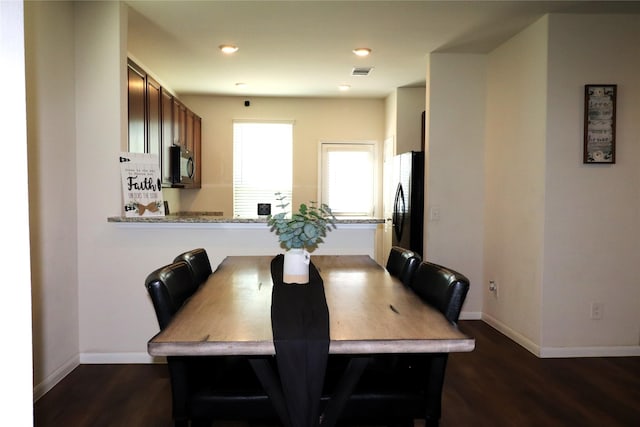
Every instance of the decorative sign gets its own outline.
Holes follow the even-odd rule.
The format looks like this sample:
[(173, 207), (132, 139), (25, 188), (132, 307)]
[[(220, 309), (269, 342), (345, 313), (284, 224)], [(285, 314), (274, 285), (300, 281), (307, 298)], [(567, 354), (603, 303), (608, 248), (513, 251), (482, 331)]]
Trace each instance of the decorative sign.
[(126, 217), (138, 217), (161, 216), (165, 216), (158, 157), (159, 156), (152, 154), (122, 152), (119, 159), (121, 170), (121, 174), (123, 190), (123, 209)]
[(583, 163), (604, 163), (615, 164), (615, 136), (616, 114), (616, 85), (585, 85), (585, 106), (584, 129), (584, 144)]

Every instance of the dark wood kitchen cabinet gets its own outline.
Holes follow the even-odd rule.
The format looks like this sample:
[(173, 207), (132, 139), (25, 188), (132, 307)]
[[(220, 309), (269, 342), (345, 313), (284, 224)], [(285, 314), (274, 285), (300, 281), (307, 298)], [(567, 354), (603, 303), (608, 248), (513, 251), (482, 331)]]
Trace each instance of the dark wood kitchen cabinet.
[(174, 98), (173, 103), (173, 144), (186, 148), (186, 108), (178, 99)]
[(146, 142), (147, 138), (146, 121), (146, 73), (130, 62), (128, 66), (128, 152), (142, 153), (146, 152)]
[(184, 142), (187, 154), (192, 160), (189, 166), (189, 175), (185, 181), (191, 188), (201, 188), (201, 173), (200, 169), (201, 159), (201, 118), (187, 108), (185, 112), (184, 129)]
[(166, 186), (171, 186), (172, 182), (171, 179), (170, 156), (170, 148), (173, 144), (173, 129), (174, 125), (173, 120), (173, 107), (174, 99), (173, 95), (164, 88), (161, 88), (161, 122), (162, 120), (161, 147), (162, 156), (161, 163), (162, 184)]
[[(183, 188), (201, 188), (201, 118), (191, 111), (176, 97), (164, 88), (135, 63), (129, 59), (128, 64), (128, 148), (129, 152), (149, 153), (158, 155), (163, 186), (173, 186)], [(180, 165), (180, 177), (172, 177), (171, 146), (179, 146), (182, 155), (172, 161)]]
[(201, 157), (201, 133), (202, 119), (198, 116), (194, 114), (193, 131), (193, 153), (194, 163), (196, 166), (194, 173), (193, 181), (193, 188), (201, 188), (201, 166), (202, 162)]
[(173, 146), (180, 146), (181, 154), (181, 177), (180, 184), (185, 188), (201, 188), (201, 118), (174, 97), (172, 110), (173, 116)]
[(147, 112), (148, 134), (147, 142), (148, 144), (148, 148), (147, 152), (153, 154), (158, 155), (160, 161), (162, 164), (161, 151), (161, 147), (162, 141), (161, 136), (162, 132), (161, 97), (161, 86), (154, 80), (147, 76)]

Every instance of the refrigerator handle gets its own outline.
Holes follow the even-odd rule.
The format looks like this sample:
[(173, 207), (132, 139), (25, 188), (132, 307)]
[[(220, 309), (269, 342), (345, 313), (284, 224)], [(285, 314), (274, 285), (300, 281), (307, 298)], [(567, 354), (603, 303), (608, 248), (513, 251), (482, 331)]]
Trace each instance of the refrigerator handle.
[(395, 196), (394, 200), (393, 219), (393, 227), (397, 240), (400, 241), (402, 237), (404, 225), (404, 213), (405, 209), (404, 194), (401, 182), (397, 187)]

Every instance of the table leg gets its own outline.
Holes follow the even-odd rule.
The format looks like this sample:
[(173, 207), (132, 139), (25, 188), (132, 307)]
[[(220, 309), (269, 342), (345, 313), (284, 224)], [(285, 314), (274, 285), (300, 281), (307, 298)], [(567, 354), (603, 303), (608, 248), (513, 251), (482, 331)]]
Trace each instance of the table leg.
[(430, 356), (429, 369), (427, 373), (426, 401), (428, 406), (425, 409), (425, 422), (427, 427), (438, 427), (441, 414), (441, 407), (443, 386), (445, 373), (448, 357), (448, 353), (437, 353)]
[(364, 370), (371, 360), (371, 357), (356, 357), (351, 358), (336, 388), (336, 390), (329, 400), (325, 409), (321, 417), (321, 426), (333, 427), (336, 423), (341, 412), (358, 382)]
[(288, 414), (286, 402), (281, 387), (280, 382), (268, 360), (264, 358), (250, 358), (249, 362), (270, 399), (279, 417), (283, 423), (284, 427), (291, 427), (291, 422)]

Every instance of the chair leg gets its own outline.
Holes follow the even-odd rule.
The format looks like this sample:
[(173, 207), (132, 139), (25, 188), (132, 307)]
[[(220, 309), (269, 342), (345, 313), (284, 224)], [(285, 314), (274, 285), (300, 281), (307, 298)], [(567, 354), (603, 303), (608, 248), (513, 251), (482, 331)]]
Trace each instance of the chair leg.
[(429, 419), (425, 420), (425, 427), (439, 427), (439, 420), (437, 419)]

